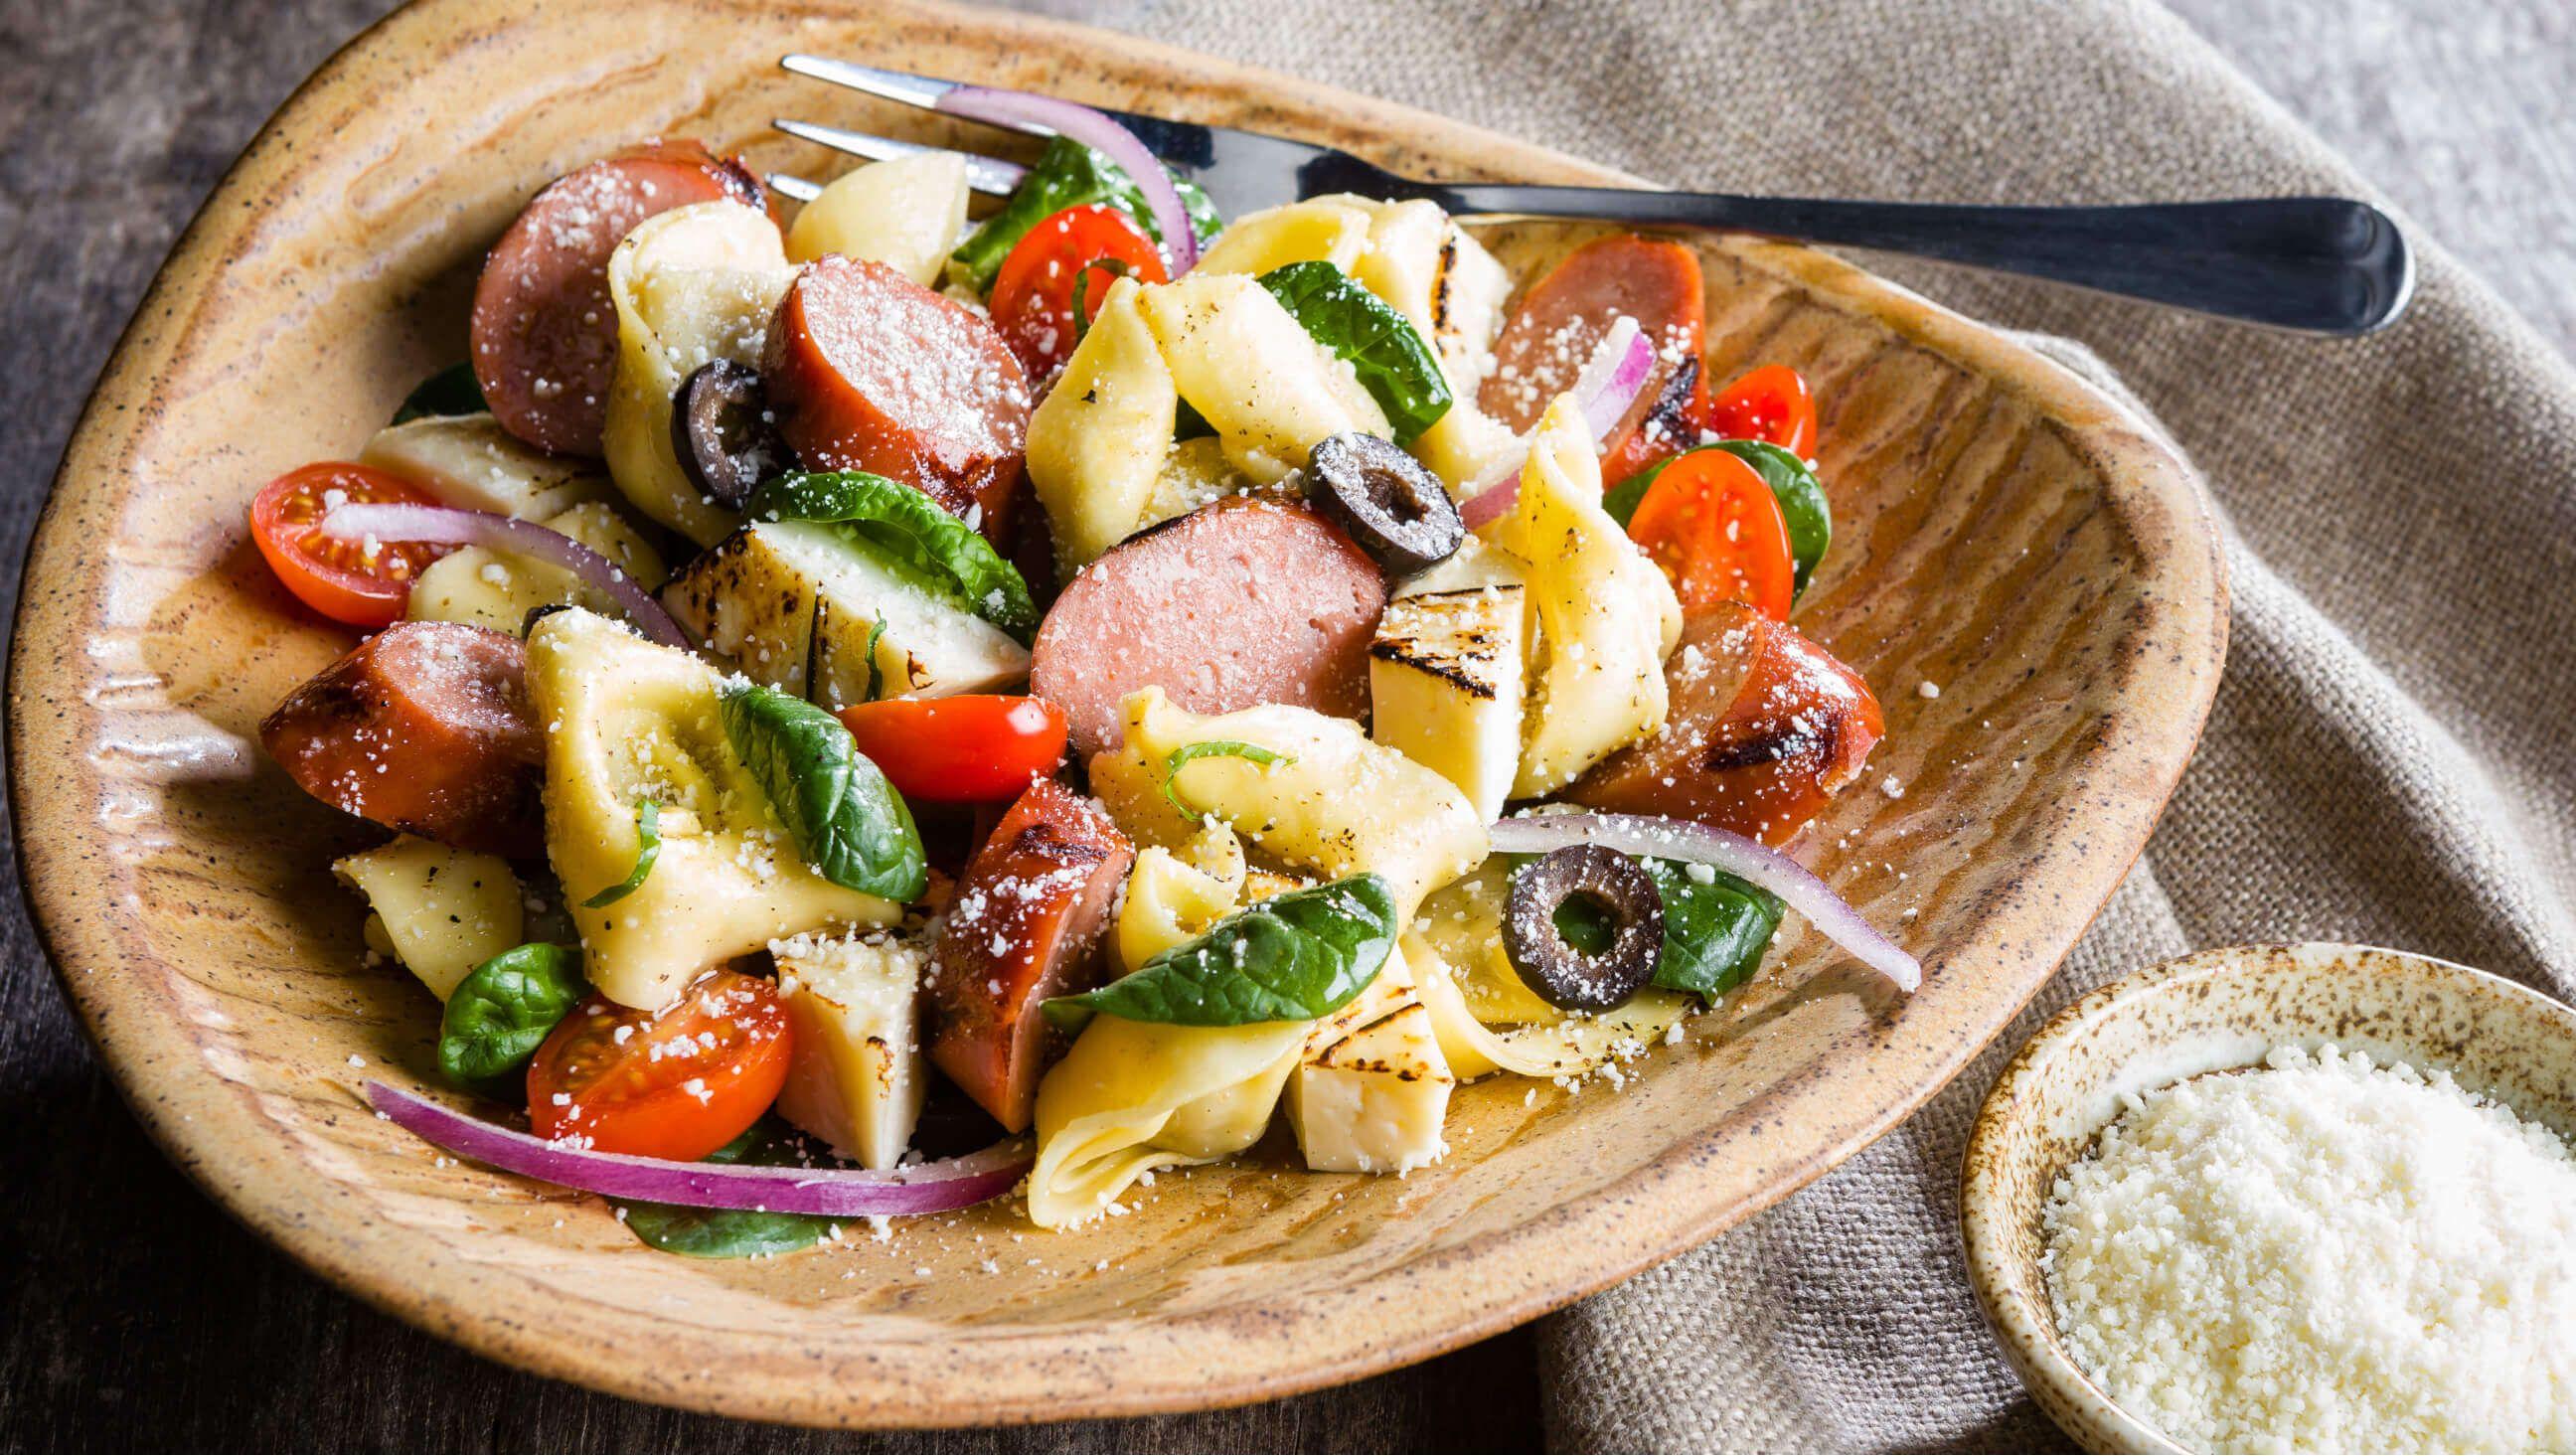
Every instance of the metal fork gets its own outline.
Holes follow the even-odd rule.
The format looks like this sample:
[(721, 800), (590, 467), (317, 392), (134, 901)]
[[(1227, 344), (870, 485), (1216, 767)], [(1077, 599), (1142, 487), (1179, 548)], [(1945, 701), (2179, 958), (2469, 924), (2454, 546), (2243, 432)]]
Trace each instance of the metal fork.
[[(2366, 202), (2330, 197), (2262, 198), (2114, 206), (1984, 206), (1766, 197), (1611, 188), (1427, 181), (1402, 177), (1344, 152), (1258, 133), (1104, 109), (1230, 216), (1329, 193), (1348, 192), (1392, 200), (1426, 198), (1454, 215), (1570, 217), (1670, 227), (1716, 228), (1908, 254), (2059, 282), (2272, 327), (2334, 335), (2362, 335), (2394, 322), (2410, 301), (2414, 281), (2411, 254), (2394, 220)], [(788, 71), (926, 109), (960, 83), (794, 53), (780, 62)], [(778, 129), (830, 149), (878, 160), (939, 148), (781, 118)], [(1009, 162), (967, 153), (969, 184), (980, 193), (1008, 194), (1027, 170)], [(774, 186), (806, 201), (821, 189), (806, 179), (773, 173)]]

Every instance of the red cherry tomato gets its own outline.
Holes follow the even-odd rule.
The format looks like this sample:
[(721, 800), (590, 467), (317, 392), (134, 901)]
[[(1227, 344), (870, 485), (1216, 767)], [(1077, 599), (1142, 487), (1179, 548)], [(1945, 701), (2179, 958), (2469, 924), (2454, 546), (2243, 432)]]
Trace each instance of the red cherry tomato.
[(1068, 730), (1064, 710), (1045, 700), (1027, 696), (967, 695), (923, 700), (898, 699), (846, 706), (838, 711), (861, 753), (877, 765), (905, 798), (944, 802), (985, 802), (1013, 800), (1035, 779), (1053, 774), (1064, 760)]
[(1050, 381), (1076, 347), (1075, 298), (1080, 289), (1084, 325), (1097, 315), (1115, 278), (1123, 274), (1148, 284), (1166, 283), (1168, 274), (1156, 245), (1125, 213), (1107, 204), (1093, 203), (1066, 209), (1039, 222), (1016, 244), (998, 269), (990, 298), (991, 319), (1034, 383)]
[(1807, 383), (1797, 371), (1784, 365), (1768, 365), (1750, 371), (1708, 400), (1702, 417), (1705, 427), (1720, 438), (1764, 441), (1784, 448), (1804, 459), (1812, 456), (1817, 436), (1817, 413)]
[(674, 1004), (657, 1012), (625, 1008), (594, 994), (556, 1027), (539, 1049), (528, 1071), (529, 1112), (534, 1132), (549, 1139), (581, 1137), (596, 1151), (687, 1161), (703, 1158), (749, 1128), (773, 1103), (785, 1081), (791, 1048), (788, 1014), (772, 982), (721, 969), (694, 983)]
[(315, 527), (330, 508), (341, 503), (437, 503), (435, 497), (389, 472), (350, 462), (322, 462), (304, 466), (272, 480), (255, 498), (248, 513), (253, 539), (281, 582), (310, 608), (337, 621), (369, 629), (384, 627), (403, 615), (412, 583), (424, 567), (455, 548), (424, 543), (344, 542), (321, 537)]
[(1794, 598), (1794, 563), (1783, 513), (1764, 478), (1741, 458), (1719, 449), (1701, 449), (1675, 458), (1653, 478), (1630, 519), (1629, 534), (1665, 572), (1686, 612), (1696, 612), (1726, 601), (1743, 601), (1774, 620), (1786, 621)]

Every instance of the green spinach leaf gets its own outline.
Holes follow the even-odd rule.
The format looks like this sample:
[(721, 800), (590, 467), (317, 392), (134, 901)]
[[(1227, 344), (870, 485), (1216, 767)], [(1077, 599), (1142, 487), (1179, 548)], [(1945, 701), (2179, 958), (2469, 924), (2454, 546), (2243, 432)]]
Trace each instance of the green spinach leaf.
[(1201, 1026), (1229, 1026), (1271, 1021), (1311, 1020), (1340, 1009), (1375, 979), (1399, 932), (1391, 888), (1373, 873), (1271, 897), (1225, 918), (1203, 936), (1153, 957), (1131, 974), (1082, 995), (1050, 999), (1043, 1010), (1058, 1027), (1077, 1027), (1096, 1011), (1135, 1021)]
[(1175, 780), (1180, 769), (1196, 759), (1211, 757), (1231, 757), (1266, 766), (1283, 763), (1294, 763), (1294, 759), (1259, 745), (1234, 740), (1212, 740), (1181, 745), (1166, 755), (1162, 787), (1163, 792), (1172, 805), (1186, 816), (1196, 817), (1176, 793)]
[[(1802, 593), (1830, 544), (1832, 529), (1829, 502), (1819, 479), (1805, 461), (1789, 450), (1763, 441), (1727, 440), (1696, 448), (1731, 453), (1755, 469), (1772, 491), (1786, 522), (1795, 571), (1795, 590)], [(1604, 493), (1604, 510), (1625, 528), (1648, 487), (1673, 460), (1667, 460), (1629, 477)]]
[(1760, 964), (1781, 921), (1784, 906), (1778, 898), (1744, 880), (1706, 866), (1697, 867), (1655, 858), (1641, 860), (1661, 893), (1665, 917), (1665, 935), (1652, 985), (1692, 993), (1710, 1002), (1750, 977)]
[(1326, 260), (1294, 263), (1261, 275), (1258, 281), (1282, 303), (1312, 337), (1350, 365), (1359, 381), (1388, 417), (1395, 444), (1408, 446), (1449, 411), (1453, 402), (1445, 374), (1435, 354), (1407, 318)]
[(783, 474), (760, 485), (746, 508), (752, 520), (790, 520), (832, 525), (966, 609), (1025, 641), (1040, 616), (1023, 577), (980, 533), (912, 487), (864, 471)]
[(422, 417), (448, 417), (486, 412), (488, 407), (470, 363), (459, 363), (430, 376), (412, 391), (399, 406), (389, 424), (398, 426)]
[[(639, 1201), (619, 1201), (627, 1228), (647, 1244), (661, 1251), (701, 1258), (745, 1258), (793, 1252), (826, 1240), (839, 1220), (821, 1216), (747, 1210), (712, 1209)], [(797, 1167), (806, 1161), (800, 1139), (779, 1124), (766, 1118), (705, 1159), (707, 1163)]]
[(587, 992), (577, 946), (538, 942), (517, 946), (480, 964), (460, 982), (446, 1004), (436, 1053), (441, 1075), (458, 1087), (507, 1099), (538, 1047)]
[[(1000, 265), (1022, 237), (1044, 219), (1067, 208), (1105, 201), (1125, 212), (1157, 243), (1162, 238), (1141, 192), (1115, 161), (1089, 147), (1060, 136), (1050, 140), (1031, 169), (1003, 206), (976, 228), (952, 254), (951, 273), (980, 294), (988, 294)], [(1193, 183), (1174, 174), (1172, 178), (1202, 246), (1222, 229), (1224, 223), (1209, 197)]]
[(584, 901), (585, 908), (604, 908), (635, 892), (644, 883), (657, 859), (661, 846), (659, 830), (660, 804), (649, 797), (637, 800), (639, 851), (633, 866), (623, 880), (600, 891)]
[(719, 697), (719, 713), (729, 744), (755, 777), (802, 858), (832, 883), (901, 903), (918, 899), (927, 886), (927, 856), (906, 802), (871, 761), (858, 753), (847, 729), (831, 713), (777, 689), (746, 684), (726, 688)]

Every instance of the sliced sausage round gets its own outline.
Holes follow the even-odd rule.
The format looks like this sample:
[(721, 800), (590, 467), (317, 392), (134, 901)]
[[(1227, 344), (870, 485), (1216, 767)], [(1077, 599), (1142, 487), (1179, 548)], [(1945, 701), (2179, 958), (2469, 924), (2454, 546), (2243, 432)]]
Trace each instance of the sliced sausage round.
[(1692, 819), (1772, 844), (1784, 842), (1822, 810), (1833, 794), (1857, 778), (1884, 728), (1881, 707), (1860, 675), (1791, 627), (1730, 601), (1687, 618), (1677, 650), (1665, 664), (1671, 712), (1659, 735), (1603, 761), (1568, 789), (1567, 799), (1598, 809)]
[(541, 851), (543, 738), (530, 710), (524, 682), (525, 650), (520, 640), (501, 631), (453, 623), (422, 621), (393, 624), (291, 692), (260, 725), (266, 750), (306, 792), (343, 810), (394, 829), (470, 850), (523, 856)]
[(617, 323), (607, 284), (607, 265), (617, 244), (643, 220), (673, 207), (724, 199), (767, 209), (767, 190), (737, 161), (718, 158), (696, 141), (651, 142), (572, 171), (540, 191), (488, 254), (474, 297), (469, 358), (487, 404), (504, 429), (540, 449), (560, 454), (599, 455), (616, 350)]
[(1066, 710), (1075, 749), (1086, 757), (1123, 741), (1122, 699), (1148, 684), (1162, 687), (1174, 703), (1200, 713), (1222, 713), (1266, 703), (1290, 704), (1350, 718), (1364, 715), (1369, 695), (1368, 646), (1387, 597), (1382, 571), (1340, 530), (1304, 504), (1260, 497), (1232, 496), (1140, 533), (1103, 554), (1066, 584), (1039, 628), (1032, 650), (1031, 690)]
[(1096, 978), (1094, 952), (1133, 857), (1132, 846), (1100, 808), (1051, 779), (1037, 779), (1011, 806), (964, 871), (933, 949), (928, 981), (930, 1058), (1010, 1132), (1024, 1131), (1032, 1119), (1046, 1030), (1041, 1008), (1046, 998), (1087, 989)]
[(765, 388), (781, 434), (808, 470), (863, 470), (916, 486), (951, 513), (974, 521), (989, 540), (1006, 547), (1023, 465), (1031, 396), (1020, 364), (988, 320), (883, 264), (829, 255), (805, 267), (782, 300), (769, 333), (763, 368)]
[(1495, 344), (1496, 364), (1479, 387), (1479, 407), (1518, 432), (1534, 426), (1555, 397), (1573, 387), (1599, 343), (1620, 316), (1632, 317), (1658, 351), (1655, 365), (1628, 412), (1606, 438), (1620, 442), (1646, 418), (1682, 361), (1700, 355), (1705, 333), (1705, 288), (1697, 255), (1678, 242), (1618, 233), (1579, 247), (1531, 287), (1514, 306)]

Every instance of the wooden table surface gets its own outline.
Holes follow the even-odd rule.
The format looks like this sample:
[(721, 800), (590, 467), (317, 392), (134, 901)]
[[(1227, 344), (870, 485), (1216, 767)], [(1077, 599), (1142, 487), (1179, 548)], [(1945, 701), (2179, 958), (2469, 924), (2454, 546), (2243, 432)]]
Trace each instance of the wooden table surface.
[[(1534, 1449), (1543, 1438), (1533, 1348), (1525, 1332), (1336, 1392), (1204, 1415), (1011, 1431), (852, 1436), (737, 1424), (591, 1394), (484, 1362), (347, 1300), (223, 1218), (146, 1140), (98, 1069), (55, 988), (11, 877), (0, 915), (0, 1410), (0, 1449), (478, 1448), (627, 1449)], [(160, 259), (207, 189), (292, 85), (385, 7), (377, 0), (0, 0), (0, 311), (13, 357), (0, 376), (0, 596), (14, 603), (23, 548), (81, 401)], [(2522, 191), (2538, 223), (2489, 204), (2446, 217), (2445, 201), (2492, 203), (2519, 176), (2565, 167), (2515, 144), (2520, 102), (2566, 104), (2511, 37), (2558, 0), (2475, 0), (2431, 52), (2407, 48), (2402, 27), (2341, 25), (2344, 0), (2181, 1), (2180, 8), (2342, 146), (2390, 173), (2386, 183), (2441, 235), (2466, 216), (2464, 250), (2564, 344), (2576, 291), (2576, 189)], [(2451, 0), (2368, 0), (2379, 18), (2422, 16)]]

